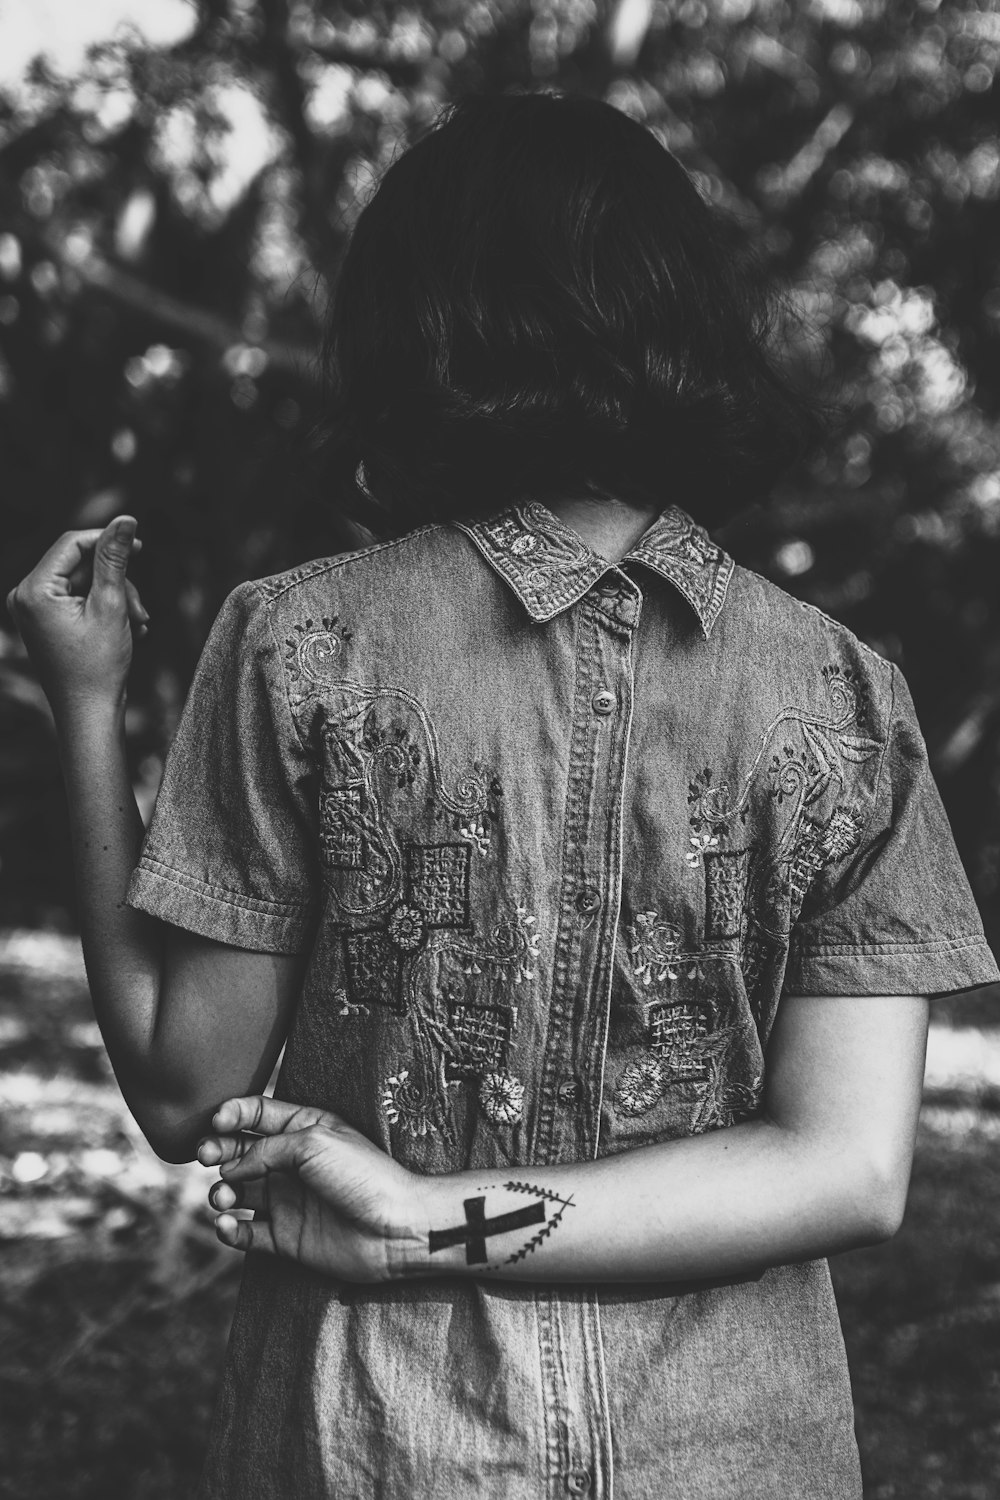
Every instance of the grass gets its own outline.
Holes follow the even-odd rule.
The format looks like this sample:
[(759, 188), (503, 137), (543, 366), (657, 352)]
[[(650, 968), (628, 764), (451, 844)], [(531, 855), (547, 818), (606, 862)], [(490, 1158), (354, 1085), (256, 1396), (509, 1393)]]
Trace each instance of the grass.
[[(78, 951), (73, 943), (47, 934), (0, 934), (0, 1498), (10, 1500), (187, 1500), (195, 1491), (239, 1277), (239, 1258), (217, 1245), (204, 1199), (211, 1173), (160, 1163), (138, 1134), (118, 1094), (90, 1013)], [(934, 1085), (923, 1110), (907, 1222), (891, 1245), (839, 1257), (833, 1265), (854, 1379), (867, 1500), (994, 1500), (1000, 1461), (1000, 1114), (993, 1106), (998, 1082), (978, 1075), (976, 1060), (998, 1024), (994, 996), (978, 995), (945, 1003), (936, 1035)]]

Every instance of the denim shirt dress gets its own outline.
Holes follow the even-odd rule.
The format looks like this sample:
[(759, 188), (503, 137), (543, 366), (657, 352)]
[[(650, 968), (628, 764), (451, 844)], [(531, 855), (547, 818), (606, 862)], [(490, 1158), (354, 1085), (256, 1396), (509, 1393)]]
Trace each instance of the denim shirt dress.
[[(729, 559), (681, 509), (667, 507), (621, 562), (610, 566), (538, 501), (473, 524), (446, 523), (237, 588), (225, 602), (199, 664), (128, 899), (134, 907), (228, 945), (308, 958), (275, 1094), (336, 1111), (415, 1173), (575, 1162), (734, 1125), (760, 1111), (768, 1035), (782, 996), (933, 994), (998, 979), (929, 766), (901, 673), (837, 623)], [(844, 1348), (826, 1261), (777, 1266), (745, 1279), (678, 1284), (567, 1286), (446, 1278), (372, 1286), (340, 1284), (288, 1262), (251, 1252), (246, 1261), (201, 1493), (213, 1500), (443, 1500), (474, 1495), (496, 1500), (855, 1500), (862, 1493)]]

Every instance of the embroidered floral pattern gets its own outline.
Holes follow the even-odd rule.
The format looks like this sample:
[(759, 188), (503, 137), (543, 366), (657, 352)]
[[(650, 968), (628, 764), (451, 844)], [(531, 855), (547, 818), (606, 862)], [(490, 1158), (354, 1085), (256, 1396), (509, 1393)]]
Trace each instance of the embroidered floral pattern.
[(759, 1075), (750, 1084), (713, 1082), (706, 1091), (696, 1114), (692, 1127), (692, 1134), (704, 1133), (710, 1130), (726, 1128), (758, 1115), (760, 1111), (763, 1077)]
[(662, 1096), (667, 1082), (666, 1070), (662, 1059), (649, 1055), (627, 1064), (621, 1075), (614, 1097), (614, 1107), (617, 1113), (626, 1116), (638, 1116), (648, 1112)]
[(677, 978), (680, 953), (680, 933), (678, 928), (659, 918), (654, 910), (637, 914), (634, 922), (626, 929), (627, 949), (632, 970), (638, 980), (647, 987), (655, 981)]
[(403, 1128), (414, 1138), (425, 1136), (434, 1123), (433, 1096), (430, 1091), (411, 1080), (409, 1069), (403, 1069), (397, 1074), (388, 1077), (380, 1095), (380, 1103), (391, 1125)]
[(710, 630), (722, 605), (733, 569), (733, 562), (711, 539), (707, 532), (676, 506), (664, 510), (630, 555), (641, 559), (669, 578), (688, 600), (698, 615), (706, 632)]
[(525, 1092), (523, 1083), (511, 1075), (499, 1072), (489, 1072), (482, 1077), (479, 1084), (479, 1101), (485, 1115), (495, 1124), (512, 1125), (520, 1122), (522, 1118)]
[(337, 1014), (342, 1017), (354, 1015), (362, 1015), (366, 1016), (370, 1014), (370, 1009), (367, 1005), (351, 1003), (343, 986), (338, 986), (334, 989), (332, 998), (337, 1007)]
[(380, 924), (366, 928), (353, 928), (341, 932), (348, 994), (351, 1003), (378, 1003), (401, 1014), (406, 1013), (407, 964), (426, 942), (431, 929), (469, 928), (469, 850), (467, 845), (408, 845), (404, 848), (404, 897)]
[(339, 621), (339, 615), (323, 618), (317, 626), (310, 618), (295, 626), (293, 634), (286, 639), (286, 665), (291, 683), (299, 684), (303, 681), (318, 683), (329, 679), (329, 674), (342, 660), (346, 647), (353, 639), (353, 632)]
[(504, 978), (516, 984), (535, 979), (540, 937), (536, 927), (536, 919), (523, 903), (518, 903), (514, 915), (501, 917), (492, 930), (490, 937), (485, 943), (449, 942), (442, 950), (442, 961), (453, 970), (468, 976), (486, 975)]
[(400, 903), (389, 916), (386, 923), (386, 934), (392, 944), (406, 953), (421, 946), (426, 935), (427, 927), (423, 916), (417, 908)]
[(320, 792), (320, 845), (323, 864), (329, 869), (347, 872), (347, 877), (329, 882), (330, 894), (345, 917), (377, 917), (405, 896), (403, 858), (391, 816), (393, 799), (407, 793), (422, 797), (425, 813), (482, 856), (487, 853), (500, 818), (502, 788), (498, 778), (478, 760), (451, 784), (442, 776), (441, 760), (433, 724), (425, 708), (414, 696), (396, 688), (371, 688), (344, 679), (324, 685), (323, 776)]
[[(874, 761), (883, 746), (865, 730), (867, 710), (855, 672), (833, 663), (822, 670), (830, 711), (825, 714), (789, 708), (777, 714), (764, 733), (748, 773), (738, 791), (716, 778), (710, 766), (699, 771), (688, 784), (690, 834), (685, 863), (705, 871), (705, 942), (738, 940), (746, 989), (759, 1026), (766, 1024), (759, 1005), (766, 988), (773, 953), (783, 946), (783, 937), (798, 918), (819, 874), (858, 849), (865, 821), (859, 799), (859, 769)], [(769, 796), (777, 813), (776, 832), (767, 849), (729, 848), (729, 842), (747, 821), (755, 794)]]
[(704, 861), (705, 853), (718, 849), (719, 839), (717, 835), (704, 831), (692, 836), (689, 841), (691, 846), (685, 856), (686, 863), (693, 869), (702, 868)]
[(407, 726), (397, 720), (385, 726), (379, 723), (374, 712), (370, 711), (365, 719), (362, 734), (362, 744), (376, 766), (384, 767), (395, 780), (397, 787), (401, 789), (412, 785), (421, 763), (420, 749), (412, 740)]
[(450, 830), (455, 832), (472, 844), (480, 855), (486, 855), (490, 848), (493, 832), (500, 822), (501, 810), (502, 787), (498, 778), (487, 770), (479, 761), (473, 763), (473, 784), (484, 793), (482, 802), (473, 813), (438, 807), (433, 801), (430, 805), (433, 816), (447, 825)]

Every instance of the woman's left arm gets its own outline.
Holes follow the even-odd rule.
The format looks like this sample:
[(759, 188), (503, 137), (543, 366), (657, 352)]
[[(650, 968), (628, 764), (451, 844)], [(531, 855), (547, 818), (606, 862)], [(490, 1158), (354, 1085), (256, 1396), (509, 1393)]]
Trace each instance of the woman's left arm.
[[(335, 1116), (258, 1098), (226, 1102), (199, 1154), (205, 1165), (222, 1164), (223, 1181), (212, 1190), (220, 1239), (240, 1249), (261, 1249), (291, 1256), (341, 1279), (367, 1281), (454, 1274), (537, 1282), (669, 1282), (756, 1274), (771, 1265), (808, 1259), (888, 1239), (899, 1226), (905, 1206), (924, 1068), (928, 1007), (923, 997), (825, 997), (784, 997), (769, 1044), (763, 1115), (732, 1127), (579, 1163), (423, 1176), (412, 1175)], [(228, 1209), (254, 1208), (255, 1221), (237, 1220)], [(241, 1157), (241, 1129), (259, 1133)]]

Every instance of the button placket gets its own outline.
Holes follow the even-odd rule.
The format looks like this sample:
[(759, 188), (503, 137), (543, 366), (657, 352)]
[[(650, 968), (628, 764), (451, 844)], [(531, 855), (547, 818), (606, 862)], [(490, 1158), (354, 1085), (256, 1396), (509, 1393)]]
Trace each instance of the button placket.
[[(557, 921), (553, 947), (550, 999), (531, 1152), (539, 1163), (587, 1159), (597, 1154), (615, 934), (621, 899), (621, 810), (632, 703), (631, 626), (622, 625), (615, 612), (635, 586), (625, 578), (618, 599), (594, 592), (582, 602), (575, 635), (576, 648)], [(565, 1493), (609, 1500), (611, 1457), (610, 1420), (603, 1392), (601, 1336), (597, 1305), (588, 1300), (573, 1315), (568, 1308), (539, 1305), (539, 1334), (543, 1349), (561, 1343), (565, 1360), (545, 1369), (545, 1407), (548, 1448), (562, 1460), (550, 1467), (550, 1498), (563, 1485)], [(566, 1383), (564, 1369), (587, 1368), (588, 1378), (583, 1389)], [(637, 621), (641, 598), (633, 603)]]

